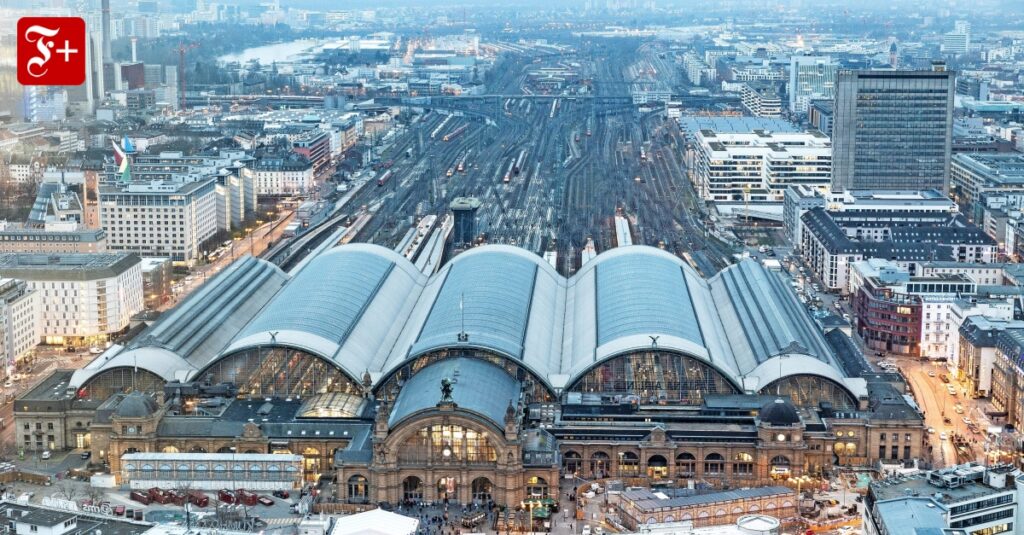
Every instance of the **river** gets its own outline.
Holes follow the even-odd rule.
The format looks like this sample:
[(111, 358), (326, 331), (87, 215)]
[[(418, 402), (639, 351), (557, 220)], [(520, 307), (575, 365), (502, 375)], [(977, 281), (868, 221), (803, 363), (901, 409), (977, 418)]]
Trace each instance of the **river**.
[(254, 59), (259, 60), (261, 64), (268, 65), (274, 62), (285, 62), (293, 59), (297, 56), (317, 46), (317, 40), (312, 39), (299, 40), (248, 48), (240, 52), (219, 56), (218, 61), (224, 63), (235, 62), (246, 63)]

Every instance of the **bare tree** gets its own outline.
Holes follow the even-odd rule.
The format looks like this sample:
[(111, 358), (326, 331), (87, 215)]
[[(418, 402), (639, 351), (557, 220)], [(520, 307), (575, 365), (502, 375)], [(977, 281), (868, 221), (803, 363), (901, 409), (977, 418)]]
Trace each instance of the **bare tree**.
[(92, 486), (90, 485), (86, 491), (86, 498), (93, 504), (98, 504), (105, 500), (106, 494), (101, 488)]
[(80, 490), (77, 485), (75, 485), (73, 481), (69, 479), (62, 479), (56, 486), (56, 494), (63, 499), (70, 501), (74, 501), (79, 495)]

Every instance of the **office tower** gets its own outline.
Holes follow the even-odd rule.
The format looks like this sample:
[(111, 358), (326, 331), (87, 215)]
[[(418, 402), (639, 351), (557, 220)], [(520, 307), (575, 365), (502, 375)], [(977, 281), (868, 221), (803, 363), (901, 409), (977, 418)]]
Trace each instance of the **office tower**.
[(948, 193), (949, 182), (955, 73), (945, 70), (944, 63), (936, 63), (931, 71), (839, 71), (834, 102), (833, 147), (833, 190), (876, 189), (916, 190), (934, 188)]
[(953, 31), (948, 33), (943, 36), (943, 41), (941, 45), (941, 50), (944, 54), (959, 55), (967, 53), (970, 47), (970, 23), (963, 20), (957, 20)]
[(101, 4), (102, 24), (102, 33), (103, 39), (102, 58), (104, 64), (112, 61), (111, 44), (111, 38), (110, 0), (102, 0)]
[(24, 86), (24, 107), (23, 114), (26, 122), (52, 122), (65, 120), (68, 103), (68, 92), (62, 86)]
[(789, 91), (789, 108), (791, 112), (803, 114), (808, 112), (808, 108), (812, 100), (832, 99), (834, 95), (835, 82), (837, 67), (828, 56), (792, 56), (791, 61)]

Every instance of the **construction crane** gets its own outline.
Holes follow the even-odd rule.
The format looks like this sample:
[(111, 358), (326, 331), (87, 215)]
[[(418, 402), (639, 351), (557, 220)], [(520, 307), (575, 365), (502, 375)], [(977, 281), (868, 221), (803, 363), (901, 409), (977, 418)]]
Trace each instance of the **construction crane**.
[(190, 43), (180, 42), (176, 50), (179, 54), (178, 71), (179, 95), (180, 110), (183, 111), (186, 109), (186, 78), (185, 74), (186, 70), (185, 65), (185, 58), (186, 52), (192, 49), (198, 48), (199, 44), (194, 42)]

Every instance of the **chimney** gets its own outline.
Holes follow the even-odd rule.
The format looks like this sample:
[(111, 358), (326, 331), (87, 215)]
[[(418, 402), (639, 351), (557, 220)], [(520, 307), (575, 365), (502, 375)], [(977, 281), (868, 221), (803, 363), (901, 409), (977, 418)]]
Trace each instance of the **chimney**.
[(104, 64), (112, 62), (111, 43), (110, 5), (110, 0), (102, 0), (101, 4), (102, 18), (102, 31), (103, 35), (102, 58), (102, 64)]

